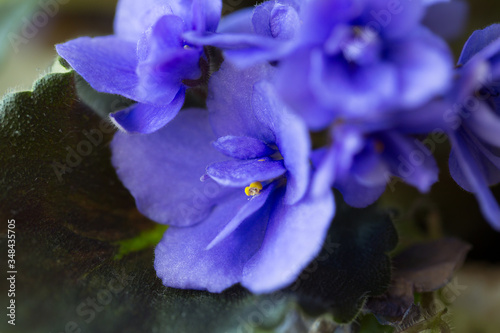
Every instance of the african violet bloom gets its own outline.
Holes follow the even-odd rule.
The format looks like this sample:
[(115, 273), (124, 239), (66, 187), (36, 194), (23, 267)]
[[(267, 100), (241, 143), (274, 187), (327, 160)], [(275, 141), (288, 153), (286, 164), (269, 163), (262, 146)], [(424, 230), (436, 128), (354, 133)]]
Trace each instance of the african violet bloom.
[(449, 133), (452, 144), (452, 150), (449, 161), (451, 175), (462, 188), (475, 194), (479, 202), (483, 214), (495, 229), (500, 230), (500, 209), (488, 186), (500, 183), (500, 34), (500, 25), (496, 24), (481, 30), (474, 32), (465, 45), (458, 63), (459, 67), (458, 72), (460, 77), (450, 97), (452, 105), (447, 112), (446, 119), (451, 128)]
[(58, 53), (95, 89), (101, 92), (121, 95), (138, 102), (130, 108), (111, 114), (111, 117), (120, 128), (129, 132), (149, 133), (161, 128), (175, 116), (183, 105), (187, 84), (201, 77), (200, 59), (203, 55), (203, 47), (187, 44), (182, 35), (187, 32), (198, 33), (216, 30), (221, 12), (221, 0), (147, 0), (143, 1), (129, 0), (121, 0), (118, 5), (114, 26), (115, 35), (94, 38), (82, 37), (56, 46)]
[(422, 192), (428, 192), (433, 184), (438, 180), (438, 168), (431, 151), (416, 138), (415, 134), (428, 134), (443, 122), (444, 107), (445, 103), (436, 101), (418, 109), (401, 112), (387, 113), (336, 123), (329, 131), (331, 145), (315, 150), (312, 155), (312, 161), (316, 168), (312, 188), (313, 193), (325, 191), (325, 187), (333, 186), (341, 192), (346, 203), (355, 207), (365, 207), (375, 202), (396, 177), (406, 183), (415, 187)]
[(237, 33), (230, 33), (227, 28), (224, 33), (186, 36), (192, 43), (209, 44), (224, 48), (227, 59), (241, 66), (263, 61), (275, 61), (278, 65), (276, 83), (279, 92), (286, 102), (302, 115), (312, 129), (326, 128), (335, 118), (366, 115), (396, 108), (410, 108), (419, 107), (434, 97), (446, 91), (449, 86), (453, 66), (451, 54), (445, 42), (428, 30), (421, 22), (428, 6), (440, 1), (410, 0), (405, 1), (385, 0), (315, 0), (305, 1), (283, 0), (270, 0), (258, 6), (251, 16), (244, 12), (251, 24), (239, 24)]
[(309, 159), (310, 143), (308, 130), (301, 120), (280, 103), (267, 80), (275, 70), (267, 64), (241, 72), (224, 62), (220, 71), (212, 76), (209, 88), (208, 111), (200, 109), (182, 110), (175, 119), (157, 132), (146, 135), (131, 135), (117, 133), (112, 143), (113, 161), (119, 177), (135, 198), (140, 211), (155, 221), (171, 225), (156, 249), (155, 266), (158, 275), (166, 286), (181, 288), (202, 289), (217, 293), (239, 282), (255, 293), (274, 291), (291, 283), (320, 250), (334, 212), (334, 203), (330, 189), (313, 198), (308, 190), (311, 176)]

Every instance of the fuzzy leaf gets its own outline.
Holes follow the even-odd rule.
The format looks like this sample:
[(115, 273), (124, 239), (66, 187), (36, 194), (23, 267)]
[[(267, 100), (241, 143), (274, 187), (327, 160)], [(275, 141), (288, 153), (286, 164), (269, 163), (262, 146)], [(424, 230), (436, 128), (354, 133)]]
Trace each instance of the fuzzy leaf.
[(393, 280), (389, 289), (383, 296), (370, 299), (367, 305), (372, 312), (382, 318), (383, 321), (396, 322), (401, 321), (407, 314), (414, 301), (414, 293), (422, 293), (434, 291), (439, 289), (446, 285), (451, 279), (456, 270), (462, 265), (465, 259), (466, 255), (470, 249), (470, 245), (454, 238), (445, 238), (439, 240), (415, 245), (397, 255), (394, 259), (394, 267)]
[(388, 214), (371, 207), (364, 209), (356, 209), (349, 207), (340, 200), (337, 200), (337, 212), (329, 232), (323, 251), (318, 257), (303, 273), (291, 289), (297, 291), (306, 310), (327, 311), (332, 313), (334, 318), (337, 322), (344, 323), (352, 321), (357, 315), (368, 297), (384, 294), (391, 280), (391, 262), (387, 253), (395, 247), (398, 240), (397, 233)]

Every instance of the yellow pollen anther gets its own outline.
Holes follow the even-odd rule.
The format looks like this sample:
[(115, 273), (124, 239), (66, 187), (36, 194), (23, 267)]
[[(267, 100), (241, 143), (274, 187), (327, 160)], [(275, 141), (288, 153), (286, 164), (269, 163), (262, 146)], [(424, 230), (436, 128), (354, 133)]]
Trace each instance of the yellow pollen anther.
[(263, 187), (261, 183), (261, 182), (256, 181), (258, 182), (252, 182), (249, 186), (245, 188), (245, 194), (248, 196), (255, 196), (259, 194)]

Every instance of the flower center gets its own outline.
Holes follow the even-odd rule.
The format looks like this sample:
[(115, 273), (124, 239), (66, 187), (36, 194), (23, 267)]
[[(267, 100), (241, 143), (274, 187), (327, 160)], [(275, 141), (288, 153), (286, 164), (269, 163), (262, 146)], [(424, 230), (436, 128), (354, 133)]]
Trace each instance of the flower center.
[(349, 62), (353, 62), (359, 65), (368, 65), (375, 62), (379, 59), (381, 50), (380, 40), (378, 34), (372, 29), (359, 26), (353, 26), (351, 32), (351, 36), (342, 43), (341, 49), (345, 59)]
[(245, 194), (250, 197), (251, 197), (255, 196), (259, 194), (263, 187), (261, 183), (261, 182), (256, 181), (258, 182), (252, 182), (249, 186), (245, 188)]

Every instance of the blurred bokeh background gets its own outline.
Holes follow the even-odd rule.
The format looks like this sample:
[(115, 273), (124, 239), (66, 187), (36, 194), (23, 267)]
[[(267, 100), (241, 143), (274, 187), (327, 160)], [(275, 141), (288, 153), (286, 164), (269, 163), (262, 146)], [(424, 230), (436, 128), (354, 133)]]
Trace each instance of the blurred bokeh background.
[[(496, 233), (481, 216), (477, 203), (473, 195), (462, 190), (453, 182), (447, 170), (448, 143), (437, 146), (437, 156), (441, 167), (440, 182), (434, 186), (430, 193), (424, 195), (398, 182), (394, 190), (388, 190), (380, 202), (385, 206), (395, 208), (398, 213), (396, 221), (401, 238), (401, 246), (405, 246), (419, 238), (425, 239), (436, 238), (446, 235), (456, 236), (472, 244), (473, 247), (464, 266), (457, 275), (457, 283), (461, 288), (458, 294), (451, 301), (450, 320), (457, 332), (485, 332), (500, 333), (500, 258), (500, 233)], [(117, 0), (0, 0), (0, 96), (13, 91), (28, 90), (36, 79), (48, 71), (56, 56), (54, 45), (81, 36), (94, 36), (111, 34), (113, 29), (113, 18)], [(469, 12), (467, 24), (461, 36), (449, 41), (457, 59), (464, 42), (473, 31), (500, 21), (500, 1), (486, 0), (468, 0)], [(252, 5), (255, 1), (235, 0), (225, 0), (224, 10), (226, 13), (245, 6)], [(500, 185), (493, 189), (500, 202)]]

